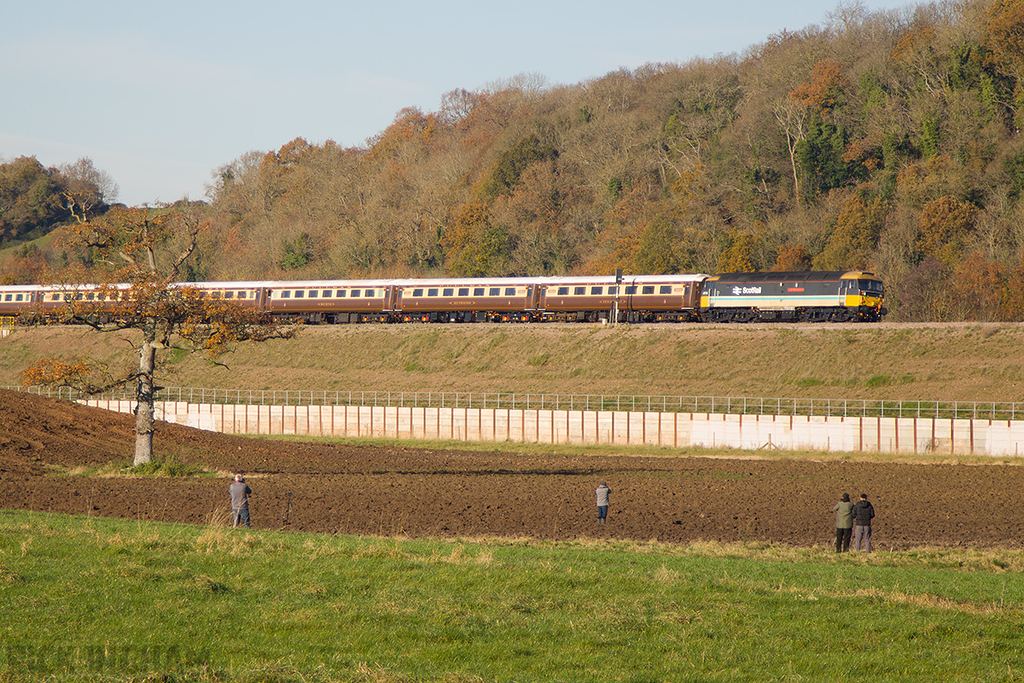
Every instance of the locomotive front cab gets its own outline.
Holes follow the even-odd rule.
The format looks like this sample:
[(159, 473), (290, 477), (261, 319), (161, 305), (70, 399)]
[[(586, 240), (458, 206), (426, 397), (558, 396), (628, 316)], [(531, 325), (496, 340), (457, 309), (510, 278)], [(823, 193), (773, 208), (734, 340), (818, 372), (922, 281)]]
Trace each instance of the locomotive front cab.
[(843, 275), (844, 287), (843, 293), (844, 297), (843, 304), (850, 311), (854, 311), (863, 320), (877, 321), (888, 312), (884, 307), (884, 286), (882, 281), (871, 272), (851, 272)]

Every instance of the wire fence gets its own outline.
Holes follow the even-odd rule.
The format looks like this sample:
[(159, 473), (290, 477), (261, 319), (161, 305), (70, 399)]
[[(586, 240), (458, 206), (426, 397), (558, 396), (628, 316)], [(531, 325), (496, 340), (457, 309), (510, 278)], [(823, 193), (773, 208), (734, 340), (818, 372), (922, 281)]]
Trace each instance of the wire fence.
[[(160, 387), (156, 393), (156, 401), (204, 404), (290, 405), (320, 405), (476, 409), (605, 411), (787, 416), (864, 417), (1015, 420), (1024, 418), (1024, 403), (1000, 402), (796, 398), (772, 398), (693, 396), (654, 396), (455, 392), (339, 391), (226, 389), (176, 387)], [(93, 399), (135, 401), (134, 391), (128, 388), (98, 395), (85, 395), (71, 388), (21, 387), (3, 387), (8, 389), (68, 400)]]

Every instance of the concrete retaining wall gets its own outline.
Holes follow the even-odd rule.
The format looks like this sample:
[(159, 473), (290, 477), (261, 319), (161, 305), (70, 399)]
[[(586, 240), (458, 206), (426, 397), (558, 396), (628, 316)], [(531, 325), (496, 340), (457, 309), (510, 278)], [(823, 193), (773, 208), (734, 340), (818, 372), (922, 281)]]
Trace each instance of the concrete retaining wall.
[[(646, 445), (672, 447), (724, 447), (750, 450), (772, 449), (999, 456), (1024, 456), (1024, 421), (908, 418), (777, 416), (639, 412), (331, 406), (279, 406), (202, 404), (170, 402), (157, 404), (156, 419), (212, 431), (240, 434), (438, 439), (462, 441), (501, 441), (534, 443)], [(91, 400), (83, 403), (120, 412), (132, 412), (135, 402)]]

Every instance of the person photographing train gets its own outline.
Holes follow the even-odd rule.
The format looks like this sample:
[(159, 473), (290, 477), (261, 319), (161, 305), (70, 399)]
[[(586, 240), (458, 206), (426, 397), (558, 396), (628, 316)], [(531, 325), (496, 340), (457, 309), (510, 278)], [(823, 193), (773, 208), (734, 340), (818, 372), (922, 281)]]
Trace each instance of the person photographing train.
[(236, 528), (240, 525), (250, 528), (249, 504), (248, 497), (252, 494), (252, 490), (245, 482), (243, 475), (238, 472), (229, 487), (229, 491), (231, 500), (232, 516), (232, 526)]
[(596, 490), (597, 513), (598, 523), (602, 525), (606, 523), (607, 514), (609, 503), (609, 498), (611, 490), (603, 480), (599, 485)]
[(854, 551), (860, 550), (862, 543), (864, 552), (871, 553), (872, 519), (876, 516), (872, 505), (868, 500), (867, 494), (862, 493), (859, 500), (854, 507)]

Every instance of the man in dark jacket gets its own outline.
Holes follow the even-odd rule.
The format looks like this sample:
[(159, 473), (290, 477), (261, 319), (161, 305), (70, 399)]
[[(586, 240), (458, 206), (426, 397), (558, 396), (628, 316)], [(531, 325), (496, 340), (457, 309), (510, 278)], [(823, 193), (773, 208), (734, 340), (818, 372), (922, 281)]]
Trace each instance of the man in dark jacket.
[(835, 548), (836, 552), (848, 552), (852, 535), (854, 503), (850, 501), (849, 493), (843, 493), (841, 499), (833, 508), (836, 515), (836, 537)]
[(875, 514), (872, 504), (867, 499), (867, 495), (862, 493), (859, 500), (854, 507), (854, 551), (859, 550), (863, 539), (864, 552), (870, 553), (871, 549), (871, 528), (872, 520)]

